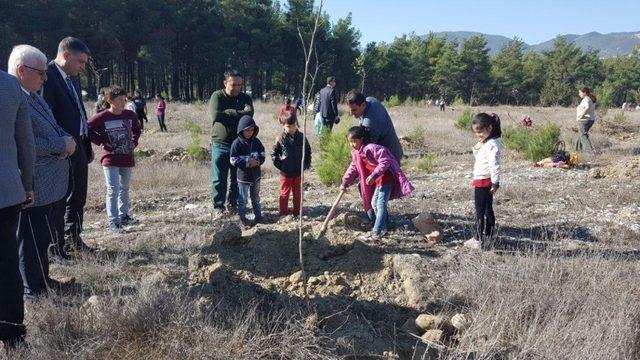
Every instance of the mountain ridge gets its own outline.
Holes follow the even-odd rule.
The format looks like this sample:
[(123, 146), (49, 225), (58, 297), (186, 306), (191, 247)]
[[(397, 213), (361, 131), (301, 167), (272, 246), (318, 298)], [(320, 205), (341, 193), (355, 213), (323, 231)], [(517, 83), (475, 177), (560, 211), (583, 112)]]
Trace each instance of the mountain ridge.
[[(598, 50), (601, 57), (610, 57), (630, 54), (635, 48), (640, 46), (640, 31), (630, 32), (615, 32), (604, 34), (594, 31), (583, 34), (568, 34), (560, 35), (584, 51), (591, 49)], [(490, 49), (489, 54), (494, 55), (509, 41), (513, 39), (502, 35), (491, 34), (469, 31), (445, 31), (441, 32), (432, 32), (426, 35), (419, 36), (425, 38), (432, 34), (436, 37), (445, 37), (449, 41), (458, 41), (459, 43), (473, 36), (482, 35), (487, 39), (487, 47)], [(554, 39), (552, 39), (536, 44), (529, 44), (525, 43), (525, 52), (530, 51), (541, 52), (553, 49)]]

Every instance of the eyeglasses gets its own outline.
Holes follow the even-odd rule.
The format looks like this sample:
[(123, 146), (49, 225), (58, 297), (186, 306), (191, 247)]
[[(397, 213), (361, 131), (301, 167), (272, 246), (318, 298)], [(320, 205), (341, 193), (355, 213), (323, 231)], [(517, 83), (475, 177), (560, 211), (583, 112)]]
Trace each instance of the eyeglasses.
[(30, 69), (35, 72), (42, 78), (47, 78), (47, 75), (46, 70), (42, 70), (31, 67), (23, 64), (23, 66), (29, 69)]

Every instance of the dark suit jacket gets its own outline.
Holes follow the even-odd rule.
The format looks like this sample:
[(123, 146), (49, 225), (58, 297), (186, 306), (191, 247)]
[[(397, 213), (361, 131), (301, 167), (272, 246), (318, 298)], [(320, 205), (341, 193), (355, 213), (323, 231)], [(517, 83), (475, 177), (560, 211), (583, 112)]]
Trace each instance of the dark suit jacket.
[(320, 97), (320, 105), (319, 110), (323, 118), (332, 120), (336, 118), (338, 113), (338, 102), (336, 93), (335, 89), (328, 85), (319, 91)]
[[(81, 145), (78, 150), (85, 149), (87, 156), (90, 160), (93, 156), (91, 145), (88, 136), (83, 142), (80, 138), (80, 128), (81, 116), (72, 94), (69, 93), (66, 83), (53, 60), (48, 64), (47, 74), (48, 78), (43, 87), (43, 97), (48, 104), (57, 122), (65, 132), (73, 136), (77, 144)], [(79, 81), (72, 80), (77, 94), (81, 98), (81, 89)], [(88, 119), (84, 105), (81, 100), (81, 108), (85, 115), (85, 118)]]

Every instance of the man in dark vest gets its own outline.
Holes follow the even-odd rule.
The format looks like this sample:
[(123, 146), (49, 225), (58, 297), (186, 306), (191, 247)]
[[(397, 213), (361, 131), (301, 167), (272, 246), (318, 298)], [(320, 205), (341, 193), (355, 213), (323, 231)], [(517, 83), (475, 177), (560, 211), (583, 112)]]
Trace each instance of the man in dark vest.
[(230, 165), (230, 146), (237, 137), (237, 127), (240, 118), (245, 115), (253, 116), (254, 112), (252, 98), (248, 95), (242, 92), (243, 78), (241, 74), (235, 70), (227, 70), (224, 75), (224, 88), (216, 91), (212, 94), (209, 104), (209, 114), (212, 120), (211, 171), (212, 195), (214, 210), (214, 217), (218, 218), (224, 215), (227, 205), (232, 209), (236, 208), (239, 193), (235, 166)]
[(94, 156), (88, 136), (87, 115), (82, 101), (80, 84), (78, 77), (79, 73), (84, 70), (89, 60), (90, 50), (81, 40), (71, 37), (66, 37), (59, 43), (56, 59), (48, 64), (47, 75), (48, 79), (45, 83), (43, 89), (43, 97), (48, 104), (57, 122), (65, 132), (73, 136), (78, 148), (70, 157), (71, 166), (68, 196), (54, 205), (54, 237), (57, 243), (57, 253), (63, 258), (67, 257), (65, 246), (79, 250), (91, 250), (81, 239), (84, 208), (87, 193), (88, 163), (92, 161)]

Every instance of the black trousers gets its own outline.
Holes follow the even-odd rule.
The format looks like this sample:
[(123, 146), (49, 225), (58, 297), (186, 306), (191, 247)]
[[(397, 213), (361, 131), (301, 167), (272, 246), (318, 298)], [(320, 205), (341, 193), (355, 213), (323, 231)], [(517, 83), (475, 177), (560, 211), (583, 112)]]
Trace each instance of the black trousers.
[(19, 270), (17, 234), (19, 219), (19, 206), (13, 206), (0, 209), (0, 341), (7, 343), (11, 343), (23, 339), (26, 333), (26, 329), (23, 324), (24, 316), (23, 285)]
[(335, 119), (333, 118), (323, 118), (323, 125), (328, 128), (329, 132), (330, 130), (331, 132), (334, 125)]
[[(65, 237), (75, 244), (79, 243), (82, 230), (84, 210), (87, 194), (88, 172), (88, 152), (87, 147), (91, 147), (90, 142), (76, 139), (78, 142), (77, 150), (70, 158), (69, 188), (64, 211), (64, 229), (60, 228), (61, 221), (59, 219), (61, 210), (55, 207), (53, 216), (56, 230), (55, 238), (63, 242)], [(58, 245), (63, 245), (60, 241)]]
[(495, 217), (493, 209), (493, 195), (490, 193), (491, 187), (475, 187), (474, 193), (476, 216), (476, 228), (475, 234), (478, 241), (484, 242), (485, 239), (489, 239), (492, 237), (495, 224)]
[(21, 214), (18, 236), (19, 258), (20, 271), (24, 287), (24, 294), (27, 296), (34, 296), (42, 294), (46, 294), (47, 288), (46, 282), (49, 276), (49, 268), (48, 249), (53, 231), (52, 227), (50, 227), (51, 221), (52, 205), (44, 205), (23, 210)]

